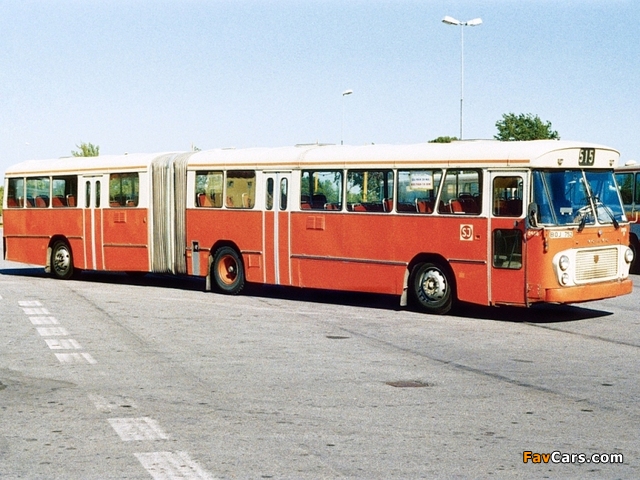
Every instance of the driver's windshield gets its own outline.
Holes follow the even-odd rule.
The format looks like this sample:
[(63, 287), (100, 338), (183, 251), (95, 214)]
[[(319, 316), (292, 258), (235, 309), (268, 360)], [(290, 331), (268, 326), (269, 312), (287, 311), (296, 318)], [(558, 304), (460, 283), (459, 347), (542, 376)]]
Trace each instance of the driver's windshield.
[[(533, 200), (537, 205), (537, 220), (539, 224), (548, 225), (593, 225), (597, 222), (601, 224), (615, 224), (620, 221), (626, 221), (624, 214), (618, 190), (615, 183), (612, 171), (586, 171), (576, 170), (533, 170)], [(593, 207), (598, 210), (594, 216)]]

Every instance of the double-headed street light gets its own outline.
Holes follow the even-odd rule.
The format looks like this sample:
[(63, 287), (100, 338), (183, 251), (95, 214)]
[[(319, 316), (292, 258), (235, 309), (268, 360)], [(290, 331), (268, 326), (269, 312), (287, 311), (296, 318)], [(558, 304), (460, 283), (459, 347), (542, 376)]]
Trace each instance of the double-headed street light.
[(342, 104), (342, 113), (341, 134), (341, 145), (343, 145), (343, 136), (344, 126), (345, 112), (345, 108), (344, 97), (353, 94), (353, 90), (349, 89), (345, 90), (342, 94), (343, 99)]
[[(464, 28), (461, 28), (461, 66), (460, 101), (460, 141), (463, 137), (463, 111), (464, 89), (464, 36), (463, 34)], [(464, 22), (462, 22), (450, 16), (445, 16), (442, 21), (445, 24), (463, 27), (468, 26), (477, 26), (483, 23), (481, 18), (477, 18)]]

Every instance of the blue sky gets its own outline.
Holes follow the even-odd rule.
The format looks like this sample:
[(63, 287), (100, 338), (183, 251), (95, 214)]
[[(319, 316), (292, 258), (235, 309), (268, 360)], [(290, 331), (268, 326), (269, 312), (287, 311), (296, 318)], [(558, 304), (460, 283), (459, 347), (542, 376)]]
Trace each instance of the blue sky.
[[(623, 161), (640, 158), (640, 4), (636, 0), (314, 1), (135, 1), (57, 1), (0, 1), (0, 175), (10, 164), (27, 159), (66, 156), (82, 141), (98, 144), (102, 154), (188, 150), (193, 143), (200, 148), (278, 146), (315, 142), (352, 144), (424, 142), (442, 135), (459, 135), (460, 69), (460, 28), (440, 22), (446, 14), (463, 21), (481, 16), (483, 25), (464, 28), (464, 138), (493, 138), (496, 123), (504, 113), (532, 113), (551, 123), (563, 139), (601, 143), (620, 149)], [(341, 96), (349, 88), (354, 95)]]

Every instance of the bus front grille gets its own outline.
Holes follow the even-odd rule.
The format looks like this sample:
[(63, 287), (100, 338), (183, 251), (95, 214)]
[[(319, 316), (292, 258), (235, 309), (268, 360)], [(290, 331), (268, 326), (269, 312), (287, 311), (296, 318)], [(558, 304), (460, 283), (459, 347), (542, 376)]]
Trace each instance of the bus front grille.
[(577, 252), (576, 259), (576, 281), (587, 281), (614, 277), (617, 275), (618, 259), (618, 248), (607, 248), (596, 250), (585, 250)]

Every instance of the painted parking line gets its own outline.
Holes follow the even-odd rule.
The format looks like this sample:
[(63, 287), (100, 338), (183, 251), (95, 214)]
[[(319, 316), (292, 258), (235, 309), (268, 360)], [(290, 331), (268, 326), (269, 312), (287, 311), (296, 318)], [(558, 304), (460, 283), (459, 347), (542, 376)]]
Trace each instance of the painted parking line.
[(70, 339), (45, 339), (45, 341), (51, 350), (65, 350), (78, 349), (82, 349), (81, 345), (76, 340)]
[(46, 337), (55, 336), (68, 336), (69, 332), (65, 328), (61, 327), (40, 327), (36, 329), (40, 336)]
[(55, 317), (51, 316), (30, 316), (29, 319), (33, 325), (55, 325), (59, 324), (59, 322)]
[(140, 418), (112, 418), (108, 420), (113, 428), (123, 441), (158, 440), (167, 440), (168, 437), (155, 420), (148, 417)]
[(55, 355), (61, 363), (66, 364), (87, 364), (85, 363), (94, 364), (98, 362), (88, 353), (55, 353)]
[(36, 300), (34, 301), (20, 301), (18, 302), (19, 306), (24, 307), (38, 307), (42, 306), (41, 302)]
[(179, 479), (192, 480), (215, 480), (215, 478), (205, 471), (194, 461), (190, 457), (187, 452), (160, 452), (136, 453), (135, 455), (146, 470), (156, 480), (175, 480)]
[(27, 315), (49, 315), (49, 311), (45, 308), (41, 307), (36, 307), (32, 308), (31, 307), (27, 308), (22, 308), (24, 313)]

